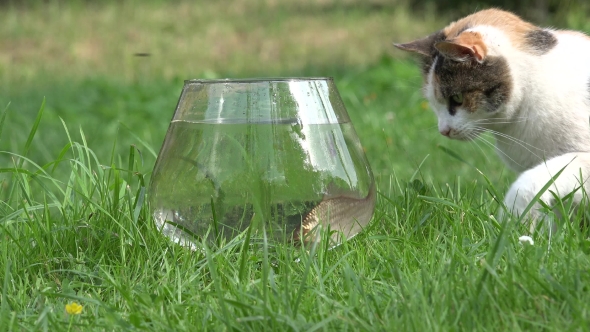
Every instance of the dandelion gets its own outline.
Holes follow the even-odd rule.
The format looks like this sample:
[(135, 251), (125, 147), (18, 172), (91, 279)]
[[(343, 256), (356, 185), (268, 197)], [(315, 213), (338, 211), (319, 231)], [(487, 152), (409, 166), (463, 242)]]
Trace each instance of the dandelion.
[(525, 244), (534, 245), (534, 240), (529, 236), (524, 235), (519, 237), (519, 240), (521, 244)]
[(67, 304), (65, 307), (66, 312), (71, 315), (78, 315), (82, 313), (83, 307), (83, 306), (75, 302), (74, 302)]

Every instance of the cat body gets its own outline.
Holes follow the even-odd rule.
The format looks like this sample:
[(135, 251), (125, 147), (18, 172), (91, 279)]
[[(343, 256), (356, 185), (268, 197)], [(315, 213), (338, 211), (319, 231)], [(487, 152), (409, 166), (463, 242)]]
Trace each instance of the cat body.
[[(520, 215), (539, 191), (560, 171), (565, 169), (549, 189), (562, 197), (574, 192), (573, 197), (578, 203), (583, 197), (582, 188), (589, 189), (587, 178), (590, 174), (590, 38), (581, 32), (547, 29), (541, 28), (524, 21), (514, 14), (496, 9), (487, 9), (466, 17), (425, 38), (405, 44), (395, 44), (398, 48), (420, 54), (423, 61), (424, 93), (437, 117), (439, 133), (450, 138), (467, 141), (477, 138), (483, 131), (489, 131), (496, 137), (495, 149), (507, 166), (520, 174), (505, 196), (506, 207), (513, 213)], [(550, 206), (554, 196), (547, 190), (540, 198)], [(538, 203), (531, 211), (531, 216), (537, 220), (540, 215)]]

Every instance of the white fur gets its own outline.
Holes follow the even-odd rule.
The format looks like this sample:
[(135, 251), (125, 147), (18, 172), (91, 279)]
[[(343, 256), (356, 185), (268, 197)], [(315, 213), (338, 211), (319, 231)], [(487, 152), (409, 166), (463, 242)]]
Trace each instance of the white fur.
[[(558, 40), (557, 45), (544, 55), (533, 55), (515, 47), (501, 30), (488, 26), (479, 26), (471, 29), (483, 35), (489, 55), (504, 56), (508, 61), (513, 82), (513, 90), (509, 100), (499, 111), (491, 114), (480, 111), (470, 113), (459, 107), (455, 115), (449, 114), (446, 100), (437, 100), (433, 84), (433, 65), (425, 86), (425, 94), (438, 118), (439, 132), (448, 134), (450, 138), (465, 140), (475, 138), (483, 129), (492, 131), (496, 139), (496, 150), (508, 167), (521, 174), (511, 187), (505, 198), (506, 207), (516, 214), (521, 214), (541, 188), (560, 170), (566, 168), (550, 189), (562, 197), (584, 184), (585, 189), (590, 189), (586, 180), (590, 173), (590, 38), (580, 34), (550, 30)], [(548, 191), (540, 197), (547, 204), (552, 203), (552, 194)], [(530, 214), (534, 217), (539, 217), (538, 202)], [(576, 203), (582, 199), (582, 191), (578, 190), (574, 196)]]
[[(569, 153), (553, 158), (522, 173), (519, 177), (512, 185), (505, 197), (504, 201), (508, 210), (517, 215), (521, 215), (531, 202), (536, 195), (541, 192), (539, 199), (548, 205), (552, 205), (554, 198), (554, 194), (562, 198), (571, 193), (573, 202), (578, 205), (586, 194), (585, 190), (589, 188), (588, 183), (588, 179), (590, 175), (590, 153)], [(531, 227), (536, 228), (536, 222), (542, 215), (540, 210), (542, 206), (539, 202), (535, 202), (530, 211), (530, 216), (533, 221)], [(542, 192), (541, 191), (546, 184), (550, 184), (549, 188)], [(556, 177), (561, 170), (563, 173)]]

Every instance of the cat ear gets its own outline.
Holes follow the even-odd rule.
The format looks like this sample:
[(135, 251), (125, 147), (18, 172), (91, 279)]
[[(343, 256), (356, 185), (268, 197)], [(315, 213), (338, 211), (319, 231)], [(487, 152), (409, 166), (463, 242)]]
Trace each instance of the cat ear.
[(470, 34), (463, 34), (450, 41), (442, 41), (435, 44), (434, 47), (445, 57), (455, 61), (465, 61), (474, 60), (481, 64), (486, 57), (487, 49), (479, 34), (468, 33)]
[(408, 43), (400, 44), (394, 43), (394, 46), (402, 50), (420, 54), (424, 56), (431, 56), (434, 45), (436, 41), (444, 40), (444, 34), (440, 31), (435, 33), (424, 38), (413, 41)]

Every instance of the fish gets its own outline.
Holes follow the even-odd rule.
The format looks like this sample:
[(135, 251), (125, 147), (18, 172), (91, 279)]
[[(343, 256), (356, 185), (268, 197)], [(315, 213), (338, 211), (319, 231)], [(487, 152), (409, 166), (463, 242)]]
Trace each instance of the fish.
[(367, 196), (363, 198), (353, 197), (346, 195), (339, 195), (337, 196), (327, 195), (304, 217), (300, 228), (294, 229), (293, 238), (296, 242), (307, 245), (315, 242), (319, 242), (320, 229), (329, 226), (330, 231), (334, 231), (331, 235), (331, 239), (336, 243), (340, 243), (343, 239), (340, 237), (351, 238), (357, 234), (368, 224), (372, 217), (374, 211), (376, 194), (375, 184), (372, 183)]

